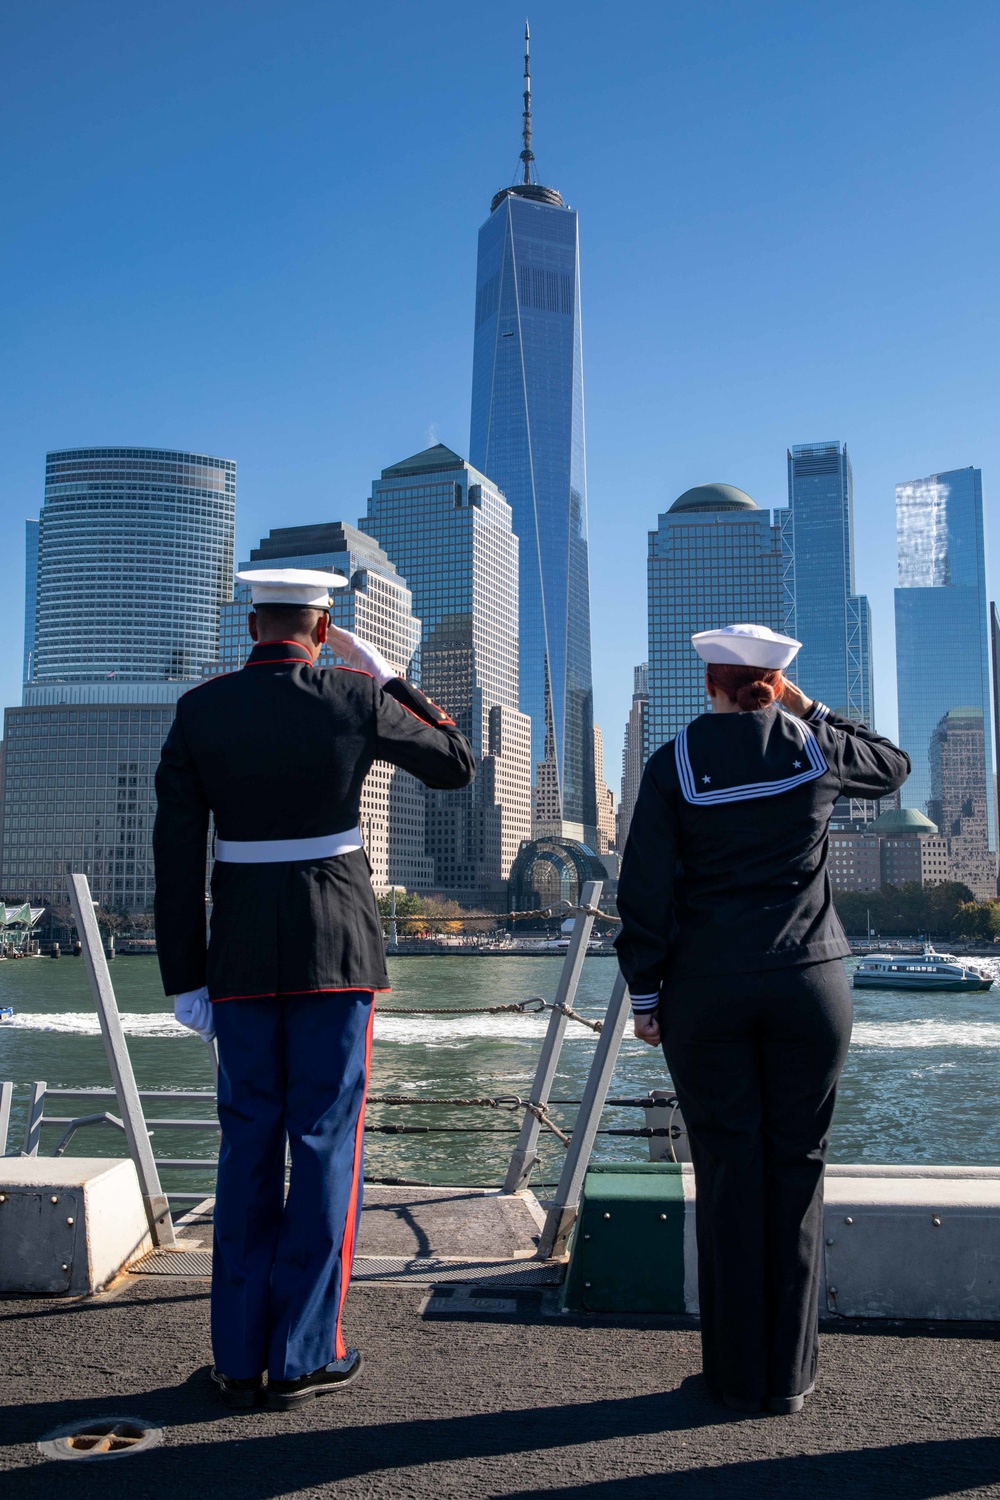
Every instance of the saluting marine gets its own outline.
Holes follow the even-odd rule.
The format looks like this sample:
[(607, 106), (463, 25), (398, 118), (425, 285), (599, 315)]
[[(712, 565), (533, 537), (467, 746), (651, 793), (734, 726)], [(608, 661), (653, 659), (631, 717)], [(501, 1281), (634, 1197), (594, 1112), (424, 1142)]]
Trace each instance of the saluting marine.
[(818, 1352), (818, 1296), (822, 1254), (823, 1170), (837, 1082), (850, 1039), (853, 1008), (842, 961), (851, 951), (833, 905), (827, 866), (829, 820), (838, 797), (875, 799), (897, 790), (910, 772), (909, 758), (891, 742), (808, 698), (782, 676), (801, 644), (759, 625), (735, 625), (693, 636), (714, 712), (700, 716), (651, 756), (644, 772), (623, 860), (617, 901), (624, 928), (615, 944), (631, 996), (636, 1036), (663, 1049), (687, 1128), (695, 1172), (700, 1314), (705, 1378), (712, 1393), (740, 1411), (796, 1412), (813, 1388)]
[[(281, 569), (239, 573), (253, 591), (249, 630), (255, 644), (243, 669), (200, 685), (180, 698), (156, 776), (158, 810), (154, 833), (157, 947), (165, 992), (175, 996), (176, 1017), (219, 1045), (218, 1109), (222, 1135), (216, 1194), (212, 1292), (213, 1377), (228, 1405), (253, 1406), (268, 1371), (267, 1403), (283, 1409), (352, 1381), (363, 1369), (360, 1352), (345, 1346), (341, 1325), (361, 1201), (363, 1117), (371, 1047), (374, 992), (388, 988), (383, 936), (358, 822), (363, 779), (375, 760), (391, 761), (434, 789), (467, 786), (476, 770), (471, 747), (447, 714), (399, 676), (374, 648), (329, 623), (330, 590), (348, 582), (334, 573)], [(216, 832), (210, 939), (206, 934), (205, 871), (210, 816)], [(315, 663), (325, 641), (350, 667), (320, 670)], [(285, 1135), (292, 1155), (289, 1191), (285, 1201)]]

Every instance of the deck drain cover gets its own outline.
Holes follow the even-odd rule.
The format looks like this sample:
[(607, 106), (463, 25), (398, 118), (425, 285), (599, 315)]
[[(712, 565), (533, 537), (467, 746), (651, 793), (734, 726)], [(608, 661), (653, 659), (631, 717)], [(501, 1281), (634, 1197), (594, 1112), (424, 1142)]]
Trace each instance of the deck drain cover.
[(129, 1268), (131, 1274), (179, 1277), (209, 1277), (212, 1273), (212, 1251), (190, 1250), (163, 1250), (150, 1253)]
[(98, 1415), (57, 1429), (38, 1442), (38, 1449), (43, 1456), (57, 1460), (119, 1458), (150, 1449), (162, 1441), (164, 1429), (141, 1418), (112, 1415)]
[(561, 1263), (548, 1264), (530, 1260), (462, 1260), (443, 1257), (415, 1257), (365, 1256), (355, 1257), (351, 1279), (355, 1282), (393, 1281), (420, 1284), (432, 1284), (449, 1282), (508, 1287), (560, 1284), (565, 1269)]

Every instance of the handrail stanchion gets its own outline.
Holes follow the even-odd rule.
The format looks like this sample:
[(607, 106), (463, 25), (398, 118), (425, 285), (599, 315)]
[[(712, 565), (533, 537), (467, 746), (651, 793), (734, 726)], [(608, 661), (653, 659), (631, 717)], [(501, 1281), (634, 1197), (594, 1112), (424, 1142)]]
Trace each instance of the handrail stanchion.
[(71, 874), (68, 879), (70, 899), (88, 973), (95, 998), (98, 1015), (130, 1154), (135, 1165), (153, 1244), (162, 1247), (173, 1247), (175, 1239), (167, 1196), (162, 1191), (144, 1118), (106, 958), (100, 937), (88, 880), (84, 874)]
[(13, 1082), (1, 1082), (0, 1087), (0, 1155), (7, 1155), (7, 1146), (13, 1090)]
[(537, 1258), (546, 1259), (564, 1254), (569, 1235), (578, 1214), (583, 1185), (601, 1116), (609, 1090), (623, 1035), (630, 1012), (630, 1004), (624, 976), (619, 972), (614, 984), (605, 1020), (597, 1044), (555, 1196), (548, 1209), (537, 1252)]
[[(579, 912), (575, 917), (565, 960), (562, 968), (546, 1033), (530, 1094), (530, 1103), (541, 1109), (546, 1108), (559, 1060), (568, 1018), (560, 1006), (572, 1006), (594, 922), (593, 914)], [(526, 1188), (532, 1170), (538, 1160), (537, 1145), (542, 1123), (534, 1110), (526, 1110), (518, 1140), (509, 1164), (503, 1189), (506, 1194)], [(582, 886), (580, 905), (597, 908), (603, 888), (603, 881), (591, 881)]]
[(41, 1128), (46, 1094), (46, 1081), (36, 1081), (31, 1084), (23, 1147), (20, 1154), (25, 1157), (38, 1155)]

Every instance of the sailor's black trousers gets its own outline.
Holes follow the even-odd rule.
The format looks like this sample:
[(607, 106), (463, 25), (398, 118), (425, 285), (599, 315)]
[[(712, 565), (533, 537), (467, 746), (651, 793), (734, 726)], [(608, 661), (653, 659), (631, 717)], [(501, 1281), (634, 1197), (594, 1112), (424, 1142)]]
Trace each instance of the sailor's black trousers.
[(838, 1079), (851, 1037), (852, 1003), (842, 959), (804, 966), (724, 976), (677, 977), (664, 983), (659, 1010), (664, 1052), (689, 1135), (695, 1175), (700, 1310), (704, 1373), (711, 1390), (749, 1399), (802, 1394), (814, 1380), (818, 1349), (818, 1295), (822, 1264), (823, 1170)]

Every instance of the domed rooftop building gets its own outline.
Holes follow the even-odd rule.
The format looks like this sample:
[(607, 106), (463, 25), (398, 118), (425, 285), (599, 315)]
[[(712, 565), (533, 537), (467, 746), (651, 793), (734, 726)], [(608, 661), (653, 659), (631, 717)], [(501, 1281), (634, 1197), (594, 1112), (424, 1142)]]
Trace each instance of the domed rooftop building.
[(890, 809), (881, 815), (870, 825), (870, 832), (882, 837), (931, 836), (938, 835), (938, 826), (916, 809), (910, 808)]
[(782, 632), (785, 628), (788, 602), (783, 581), (786, 561), (780, 528), (746, 491), (726, 482), (706, 482), (683, 491), (658, 518), (657, 529), (650, 533), (648, 563), (649, 652), (649, 701), (646, 720), (646, 752), (647, 756), (708, 707), (702, 664), (691, 645), (692, 634), (739, 622), (754, 622)]

